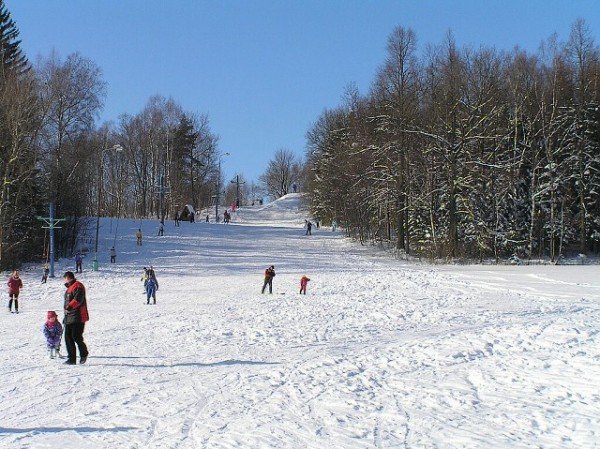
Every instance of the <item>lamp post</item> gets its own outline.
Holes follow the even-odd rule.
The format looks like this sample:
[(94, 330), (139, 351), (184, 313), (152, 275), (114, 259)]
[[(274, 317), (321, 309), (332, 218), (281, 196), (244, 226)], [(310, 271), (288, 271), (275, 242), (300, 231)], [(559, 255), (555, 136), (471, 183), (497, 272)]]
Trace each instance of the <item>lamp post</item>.
[(216, 190), (215, 195), (215, 223), (219, 223), (219, 212), (218, 210), (220, 198), (221, 176), (221, 172), (222, 156), (228, 156), (231, 154), (228, 152), (226, 152), (221, 156), (219, 156), (219, 160), (218, 173)]
[(92, 271), (98, 271), (99, 264), (98, 261), (98, 252), (99, 230), (99, 226), (101, 207), (101, 202), (103, 179), (103, 171), (104, 157), (107, 151), (114, 151), (119, 152), (124, 150), (121, 145), (117, 144), (109, 148), (105, 148), (102, 150), (100, 162), (99, 179), (98, 193), (97, 214), (96, 228), (95, 239), (95, 256), (92, 265)]

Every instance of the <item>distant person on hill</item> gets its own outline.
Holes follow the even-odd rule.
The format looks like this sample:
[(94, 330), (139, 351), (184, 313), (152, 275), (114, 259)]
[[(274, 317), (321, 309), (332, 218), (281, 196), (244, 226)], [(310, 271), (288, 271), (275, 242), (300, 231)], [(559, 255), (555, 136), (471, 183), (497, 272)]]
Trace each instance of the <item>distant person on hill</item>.
[(47, 319), (43, 327), (43, 333), (46, 339), (48, 349), (50, 358), (54, 358), (59, 355), (61, 338), (62, 338), (63, 328), (59, 321), (58, 321), (56, 312), (52, 311), (47, 311)]
[(41, 283), (47, 283), (47, 281), (49, 274), (49, 267), (47, 263), (44, 266), (43, 273), (41, 281)]
[(300, 294), (302, 294), (306, 295), (306, 289), (307, 285), (310, 280), (305, 274), (301, 279), (300, 282)]
[(306, 231), (305, 235), (312, 235), (311, 228), (312, 230), (312, 223), (309, 221), (307, 221), (306, 227)]
[(9, 312), (13, 313), (12, 308), (13, 300), (15, 307), (15, 313), (19, 314), (18, 307), (18, 299), (20, 292), (23, 287), (23, 283), (19, 275), (19, 273), (16, 269), (12, 274), (7, 283), (8, 287), (9, 301), (8, 309), (9, 307)]
[(85, 324), (89, 319), (86, 297), (85, 288), (82, 283), (77, 280), (72, 272), (66, 272), (63, 277), (67, 289), (64, 298), (64, 307), (65, 315), (64, 319), (65, 329), (65, 343), (67, 350), (67, 360), (64, 364), (71, 365), (76, 364), (76, 346), (78, 347), (80, 356), (80, 364), (86, 363), (89, 352), (83, 339), (83, 335)]
[(180, 216), (178, 211), (176, 211), (174, 220), (175, 222), (175, 226), (178, 227), (180, 226)]
[(110, 263), (116, 263), (116, 251), (114, 245), (110, 250)]
[(80, 252), (78, 251), (75, 257), (76, 269), (76, 273), (82, 273), (82, 256)]
[(294, 184), (292, 184), (293, 193), (297, 193), (297, 186), (294, 182)]
[(138, 246), (142, 246), (142, 239), (143, 237), (141, 229), (138, 229), (136, 232), (135, 237), (136, 235), (136, 245)]
[(337, 228), (337, 226), (338, 226), (336, 221), (335, 218), (332, 222), (332, 232), (336, 232)]
[(320, 220), (317, 218), (315, 218), (315, 224), (317, 231), (320, 227)]
[(265, 270), (264, 282), (261, 293), (262, 293), (263, 295), (268, 284), (269, 287), (269, 293), (272, 294), (272, 283), (273, 279), (275, 276), (275, 269), (273, 265), (271, 266)]
[(164, 236), (164, 224), (162, 223), (159, 224), (158, 236)]
[(209, 216), (207, 213), (206, 219), (206, 223), (209, 223)]

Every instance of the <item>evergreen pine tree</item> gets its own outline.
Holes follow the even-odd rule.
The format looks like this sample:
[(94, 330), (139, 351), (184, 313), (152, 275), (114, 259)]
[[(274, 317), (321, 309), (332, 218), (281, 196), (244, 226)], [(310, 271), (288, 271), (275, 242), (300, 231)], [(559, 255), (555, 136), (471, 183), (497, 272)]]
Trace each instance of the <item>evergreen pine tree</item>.
[(28, 60), (21, 50), (20, 45), (21, 41), (18, 40), (19, 32), (5, 5), (4, 0), (0, 0), (0, 60), (1, 66), (0, 73), (0, 77), (4, 80), (8, 71), (14, 71), (18, 74), (28, 71), (29, 66)]

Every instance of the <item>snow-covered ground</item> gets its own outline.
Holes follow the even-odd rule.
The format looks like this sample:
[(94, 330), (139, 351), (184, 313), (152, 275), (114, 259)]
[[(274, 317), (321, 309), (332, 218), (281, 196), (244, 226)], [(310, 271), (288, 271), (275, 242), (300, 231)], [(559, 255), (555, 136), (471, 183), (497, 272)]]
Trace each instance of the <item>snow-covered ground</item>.
[[(80, 279), (86, 284), (91, 318), (84, 333), (91, 353), (87, 365), (69, 366), (47, 358), (41, 327), (47, 310), (61, 312), (64, 287), (59, 277), (41, 286), (38, 271), (25, 271), (20, 315), (0, 313), (1, 362), (0, 379), (0, 448), (380, 448), (600, 448), (600, 266), (440, 266), (412, 265), (390, 260), (385, 255), (354, 244), (324, 228), (305, 238), (299, 198), (292, 196), (261, 208), (242, 210), (231, 225), (182, 223), (179, 229), (168, 223), (164, 237), (156, 237), (157, 222), (143, 222), (144, 245), (136, 248), (134, 233), (140, 222), (121, 220), (117, 241), (117, 264), (108, 264), (108, 249), (112, 244), (108, 220), (102, 221), (101, 271), (90, 273), (88, 260)], [(160, 286), (157, 306), (146, 305), (140, 280), (143, 265), (155, 266)], [(261, 295), (262, 273), (270, 263), (276, 266), (273, 295)], [(299, 279), (304, 273), (311, 278), (306, 296), (298, 295)], [(70, 267), (58, 264), (57, 273)]]

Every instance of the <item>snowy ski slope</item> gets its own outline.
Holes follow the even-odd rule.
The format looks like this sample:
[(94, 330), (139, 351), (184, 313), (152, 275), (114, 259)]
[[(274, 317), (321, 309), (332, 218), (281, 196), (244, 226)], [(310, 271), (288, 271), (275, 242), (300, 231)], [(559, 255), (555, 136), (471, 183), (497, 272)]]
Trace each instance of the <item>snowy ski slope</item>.
[[(20, 315), (1, 313), (0, 440), (1, 449), (190, 448), (588, 448), (600, 447), (600, 266), (470, 267), (412, 265), (390, 260), (384, 255), (354, 244), (324, 228), (305, 238), (300, 198), (293, 195), (261, 208), (242, 209), (229, 225), (182, 223), (179, 229), (168, 223), (164, 237), (156, 237), (157, 222), (143, 221), (144, 245), (136, 248), (134, 233), (140, 222), (121, 220), (117, 240), (117, 264), (108, 265), (108, 251), (113, 241), (107, 220), (102, 220), (101, 271), (92, 273), (87, 259), (80, 279), (86, 284), (91, 318), (84, 333), (91, 353), (87, 365), (69, 366), (47, 358), (41, 327), (48, 309), (61, 313), (63, 288), (60, 277), (39, 285), (40, 269), (25, 272)], [(140, 280), (142, 266), (153, 264), (160, 283), (157, 306), (146, 305)], [(263, 269), (275, 264), (274, 295), (260, 295)], [(310, 276), (307, 296), (297, 295), (302, 274)], [(58, 273), (72, 267), (60, 263)]]

